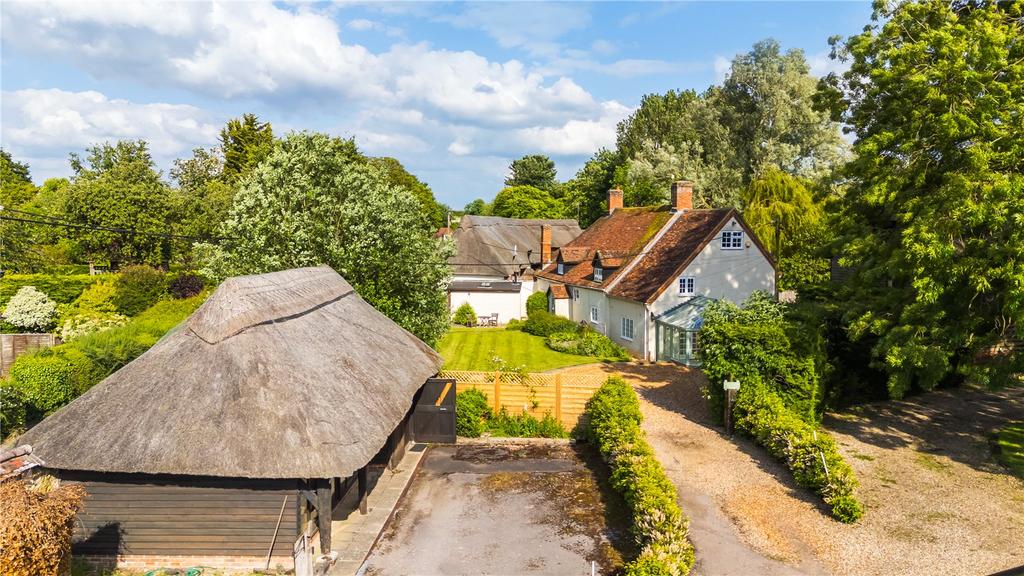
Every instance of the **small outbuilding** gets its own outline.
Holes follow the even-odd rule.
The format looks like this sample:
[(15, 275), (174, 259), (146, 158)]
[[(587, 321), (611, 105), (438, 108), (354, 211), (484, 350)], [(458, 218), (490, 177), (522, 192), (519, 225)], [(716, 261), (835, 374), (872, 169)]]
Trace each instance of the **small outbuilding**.
[(331, 510), (350, 487), (365, 497), (370, 462), (395, 463), (411, 438), (414, 409), (427, 381), (437, 373), (443, 361), (435, 351), (362, 300), (342, 277), (327, 266), (232, 278), (224, 282), (195, 313), (145, 353), (27, 432), (21, 439), (43, 463), (46, 470), (65, 481), (83, 483), (88, 493), (74, 540), (73, 553), (101, 564), (130, 567), (207, 566), (237, 569), (282, 565), (307, 573), (312, 561), (331, 549)]

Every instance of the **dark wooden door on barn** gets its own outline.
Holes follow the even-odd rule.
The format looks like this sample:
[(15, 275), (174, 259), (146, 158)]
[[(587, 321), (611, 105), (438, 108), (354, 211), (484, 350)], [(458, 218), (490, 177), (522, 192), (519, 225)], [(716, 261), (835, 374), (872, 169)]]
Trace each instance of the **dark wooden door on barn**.
[(433, 378), (426, 381), (417, 399), (412, 418), (413, 439), (417, 442), (448, 443), (455, 443), (456, 439), (456, 384), (454, 379), (445, 379)]

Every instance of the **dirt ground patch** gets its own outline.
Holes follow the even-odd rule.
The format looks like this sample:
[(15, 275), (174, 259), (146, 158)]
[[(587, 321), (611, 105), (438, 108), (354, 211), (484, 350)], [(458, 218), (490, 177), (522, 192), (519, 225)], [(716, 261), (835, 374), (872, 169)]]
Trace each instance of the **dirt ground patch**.
[(699, 371), (668, 365), (619, 364), (571, 368), (566, 371), (618, 372), (632, 382), (640, 394), (648, 438), (678, 489), (684, 509), (691, 517), (691, 535), (697, 551), (696, 574), (925, 574), (948, 573), (983, 574), (1024, 565), (1024, 484), (998, 465), (989, 450), (990, 434), (1003, 422), (1024, 416), (1024, 388), (995, 393), (968, 389), (930, 393), (907, 401), (869, 405), (825, 419), (862, 485), (858, 492), (866, 507), (865, 519), (853, 526), (831, 521), (818, 498), (792, 481), (789, 472), (762, 449), (741, 437), (730, 438), (714, 423), (699, 390), (706, 383)]
[(628, 513), (606, 486), (607, 471), (589, 447), (576, 447), (566, 443), (503, 443), (494, 445), (476, 443), (464, 445), (435, 447), (427, 454), (410, 487), (366, 563), (365, 574), (590, 574), (592, 561), (601, 575), (615, 573), (633, 552), (628, 533)]

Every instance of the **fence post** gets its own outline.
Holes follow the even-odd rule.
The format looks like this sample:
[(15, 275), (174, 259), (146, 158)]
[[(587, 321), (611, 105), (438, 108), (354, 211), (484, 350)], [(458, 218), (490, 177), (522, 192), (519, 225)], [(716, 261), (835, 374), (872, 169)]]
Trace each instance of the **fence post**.
[(501, 372), (496, 370), (495, 374), (494, 385), (494, 412), (496, 413), (500, 412), (501, 404), (500, 396), (501, 384)]
[(562, 387), (561, 374), (556, 373), (554, 382), (555, 388), (555, 400), (554, 417), (558, 422), (562, 423)]

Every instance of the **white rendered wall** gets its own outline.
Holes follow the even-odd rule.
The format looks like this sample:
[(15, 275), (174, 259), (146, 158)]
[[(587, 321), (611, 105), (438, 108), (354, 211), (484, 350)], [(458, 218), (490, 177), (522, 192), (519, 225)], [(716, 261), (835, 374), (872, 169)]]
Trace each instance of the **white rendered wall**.
[(513, 318), (519, 318), (525, 316), (523, 299), (520, 293), (496, 292), (450, 292), (450, 309), (453, 314), (464, 302), (469, 302), (478, 316), (482, 316), (497, 313), (499, 323), (504, 324)]

